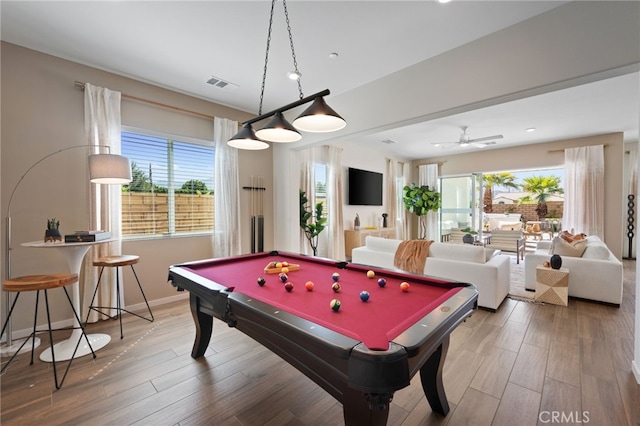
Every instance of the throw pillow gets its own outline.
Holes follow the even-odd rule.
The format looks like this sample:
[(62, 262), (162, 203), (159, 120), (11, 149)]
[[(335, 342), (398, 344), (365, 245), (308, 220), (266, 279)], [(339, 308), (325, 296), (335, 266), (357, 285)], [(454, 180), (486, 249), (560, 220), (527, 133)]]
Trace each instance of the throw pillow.
[(561, 256), (574, 257), (581, 257), (586, 248), (586, 241), (580, 240), (570, 243), (561, 238), (554, 238), (550, 254), (557, 254)]

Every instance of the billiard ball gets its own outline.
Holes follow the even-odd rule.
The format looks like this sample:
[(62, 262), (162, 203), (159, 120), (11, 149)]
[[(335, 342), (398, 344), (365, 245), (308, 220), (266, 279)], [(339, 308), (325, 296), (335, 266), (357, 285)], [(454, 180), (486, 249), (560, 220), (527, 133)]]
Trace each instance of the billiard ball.
[(282, 267), (282, 263), (280, 262), (276, 262), (274, 266), (277, 268), (281, 268)]
[(408, 292), (410, 287), (409, 283), (405, 282), (402, 282), (400, 285), (400, 289), (404, 292)]
[(312, 291), (314, 287), (314, 283), (312, 281), (308, 281), (305, 283), (305, 287), (308, 291)]
[(380, 278), (379, 280), (378, 278), (378, 283), (379, 287), (385, 287), (386, 283), (386, 279), (384, 278)]
[(337, 293), (340, 291), (341, 287), (339, 283), (336, 282), (332, 284), (332, 290)]
[(284, 284), (284, 287), (287, 292), (291, 292), (293, 289), (293, 283), (288, 281)]
[(265, 278), (263, 277), (259, 277), (257, 280), (258, 285), (260, 286), (264, 286), (266, 282)]
[(360, 294), (360, 298), (363, 302), (367, 302), (368, 301), (370, 296), (369, 292), (365, 291), (361, 291)]
[(287, 274), (281, 273), (279, 275), (280, 280), (284, 283), (288, 280), (288, 278)]
[(340, 274), (338, 273), (333, 273), (332, 276), (333, 281), (338, 282), (340, 278)]
[(282, 267), (288, 267), (289, 265), (289, 263), (285, 261), (284, 261), (282, 262), (281, 263)]
[(337, 299), (332, 299), (330, 303), (330, 306), (333, 311), (337, 311), (339, 310), (341, 306), (341, 302)]
[(375, 277), (375, 272), (371, 270), (369, 270), (369, 272), (368, 270), (366, 274), (367, 276), (367, 277), (371, 279)]
[(286, 274), (290, 273), (289, 272), (289, 268), (284, 266), (281, 269), (281, 273)]

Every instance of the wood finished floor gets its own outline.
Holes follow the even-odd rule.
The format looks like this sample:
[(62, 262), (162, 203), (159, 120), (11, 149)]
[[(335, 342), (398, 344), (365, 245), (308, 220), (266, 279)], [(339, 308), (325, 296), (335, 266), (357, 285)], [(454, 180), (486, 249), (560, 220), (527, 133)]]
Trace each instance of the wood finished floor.
[[(238, 331), (216, 320), (212, 342), (204, 358), (195, 360), (190, 357), (194, 328), (186, 300), (154, 308), (155, 322), (151, 323), (125, 315), (125, 338), (120, 340), (117, 320), (90, 325), (89, 332), (108, 332), (114, 339), (93, 359), (86, 357), (76, 359), (62, 389), (55, 392), (50, 364), (37, 361), (29, 367), (29, 354), (20, 355), (1, 378), (1, 425), (130, 425), (343, 425), (341, 405), (315, 384), (272, 353)], [(446, 418), (432, 413), (416, 376), (410, 386), (396, 393), (390, 410), (389, 425), (536, 425), (553, 424), (640, 425), (640, 391), (632, 373), (635, 290), (635, 261), (625, 261), (624, 301), (620, 308), (571, 299), (568, 308), (507, 299), (496, 313), (479, 310), (453, 333), (444, 372), (444, 384), (452, 410)], [(552, 412), (558, 413), (557, 422), (551, 423)]]

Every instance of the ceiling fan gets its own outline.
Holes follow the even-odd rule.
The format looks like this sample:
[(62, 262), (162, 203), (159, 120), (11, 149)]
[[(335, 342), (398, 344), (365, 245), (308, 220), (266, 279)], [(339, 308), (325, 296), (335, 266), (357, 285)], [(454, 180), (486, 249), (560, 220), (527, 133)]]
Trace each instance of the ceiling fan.
[(448, 142), (432, 143), (432, 145), (437, 146), (444, 148), (451, 146), (466, 147), (470, 145), (481, 148), (483, 148), (487, 146), (496, 144), (495, 139), (502, 139), (504, 135), (496, 135), (479, 138), (471, 139), (466, 132), (468, 127), (466, 126), (461, 126), (462, 133), (458, 141)]

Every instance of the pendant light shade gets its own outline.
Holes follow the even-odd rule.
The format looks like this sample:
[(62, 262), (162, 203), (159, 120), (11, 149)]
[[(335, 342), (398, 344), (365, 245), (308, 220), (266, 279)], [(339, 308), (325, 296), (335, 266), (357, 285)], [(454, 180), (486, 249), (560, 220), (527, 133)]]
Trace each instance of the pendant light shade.
[(313, 102), (293, 123), (296, 128), (308, 132), (330, 132), (340, 130), (346, 126), (346, 121), (325, 102), (323, 97), (316, 97)]
[(258, 138), (253, 130), (251, 124), (244, 124), (239, 132), (228, 141), (227, 144), (232, 147), (239, 149), (252, 150), (261, 150), (266, 149), (270, 146)]
[(128, 158), (120, 155), (110, 154), (97, 154), (89, 156), (89, 162), (90, 178), (91, 182), (99, 184), (129, 184), (132, 180), (132, 174), (130, 164)]
[(277, 112), (266, 125), (257, 131), (256, 130), (256, 135), (259, 139), (272, 142), (279, 142), (283, 143), (290, 142), (296, 142), (302, 138), (301, 134), (293, 127), (293, 125), (286, 120), (281, 112)]

